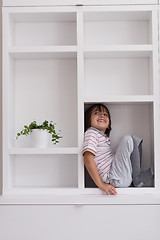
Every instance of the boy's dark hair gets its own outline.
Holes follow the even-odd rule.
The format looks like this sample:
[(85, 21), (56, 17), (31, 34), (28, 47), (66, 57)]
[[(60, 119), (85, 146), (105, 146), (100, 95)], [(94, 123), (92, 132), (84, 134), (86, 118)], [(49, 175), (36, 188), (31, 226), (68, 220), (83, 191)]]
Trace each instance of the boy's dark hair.
[(108, 109), (105, 105), (101, 104), (94, 104), (85, 111), (85, 131), (89, 128), (91, 127), (91, 115), (94, 110), (99, 110), (97, 111), (103, 112), (105, 110), (107, 113), (109, 117), (109, 125), (105, 132), (105, 134), (109, 137), (111, 129), (112, 129), (111, 126), (111, 120), (110, 113)]

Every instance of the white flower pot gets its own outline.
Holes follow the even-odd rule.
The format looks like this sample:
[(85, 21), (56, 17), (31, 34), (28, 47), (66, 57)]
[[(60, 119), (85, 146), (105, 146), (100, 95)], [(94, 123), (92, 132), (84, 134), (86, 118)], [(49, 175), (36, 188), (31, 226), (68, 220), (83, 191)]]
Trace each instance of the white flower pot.
[(33, 129), (31, 133), (31, 139), (32, 147), (37, 148), (46, 148), (48, 146), (49, 140), (50, 135), (49, 134), (47, 130), (39, 129)]

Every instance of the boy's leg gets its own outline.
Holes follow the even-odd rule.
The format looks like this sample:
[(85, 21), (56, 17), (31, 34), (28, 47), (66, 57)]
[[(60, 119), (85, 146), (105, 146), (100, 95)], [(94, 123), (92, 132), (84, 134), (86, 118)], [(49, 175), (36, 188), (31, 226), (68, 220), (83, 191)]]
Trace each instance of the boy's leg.
[(112, 166), (107, 178), (106, 182), (111, 184), (116, 187), (129, 187), (132, 181), (132, 168), (130, 158), (130, 156), (133, 150), (133, 140), (131, 136), (125, 136), (120, 142), (115, 155), (113, 159)]
[(133, 175), (133, 185), (136, 187), (142, 187), (148, 180), (152, 178), (152, 174), (150, 169), (149, 169), (145, 171), (141, 172), (141, 167), (142, 149), (142, 144), (143, 140), (140, 138), (136, 136), (130, 136), (132, 137), (134, 146), (133, 151), (131, 155), (131, 160)]

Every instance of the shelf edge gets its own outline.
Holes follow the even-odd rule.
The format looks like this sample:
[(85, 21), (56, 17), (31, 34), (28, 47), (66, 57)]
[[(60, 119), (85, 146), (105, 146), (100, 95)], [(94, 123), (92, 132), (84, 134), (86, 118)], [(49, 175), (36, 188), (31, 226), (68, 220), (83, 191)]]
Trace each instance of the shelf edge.
[(79, 152), (78, 148), (9, 148), (8, 151), (10, 155), (15, 155), (20, 154), (22, 155), (25, 154), (23, 155), (32, 154), (30, 155), (35, 154), (78, 154)]

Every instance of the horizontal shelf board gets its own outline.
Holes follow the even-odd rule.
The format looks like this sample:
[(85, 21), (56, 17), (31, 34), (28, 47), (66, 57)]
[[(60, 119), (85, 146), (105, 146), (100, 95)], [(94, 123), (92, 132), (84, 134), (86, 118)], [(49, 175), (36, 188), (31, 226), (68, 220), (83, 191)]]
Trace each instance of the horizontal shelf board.
[[(66, 0), (64, 5), (64, 1), (54, 0), (45, 0), (47, 1), (39, 0), (3, 0), (3, 6), (55, 6), (60, 5), (58, 6), (70, 5), (68, 6), (73, 5), (89, 5), (93, 6), (94, 5), (98, 5), (99, 8), (99, 5), (109, 5), (110, 8), (110, 5), (126, 5), (127, 4), (133, 6), (131, 5), (152, 4), (158, 4), (158, 0), (120, 0), (121, 1), (117, 0), (112, 1), (110, 0), (91, 0), (93, 1), (87, 0), (76, 0), (78, 1), (72, 0)], [(126, 8), (126, 6), (124, 6), (123, 9)], [(118, 6), (114, 6), (116, 7)], [(135, 7), (134, 5), (133, 7)], [(145, 6), (144, 7), (145, 9)]]
[[(59, 204), (57, 205), (64, 204), (87, 205), (95, 204), (96, 205), (100, 204), (109, 205), (151, 205), (155, 205), (160, 204), (160, 193), (155, 193), (154, 189), (150, 189), (150, 193), (147, 193), (146, 189), (130, 189), (127, 194), (123, 194), (121, 190), (129, 190), (127, 189), (117, 189), (118, 195), (114, 196), (112, 195), (108, 196), (97, 189), (96, 194), (94, 189), (88, 194), (89, 190), (84, 191), (80, 191), (72, 188), (73, 189), (57, 189), (57, 191), (53, 192), (49, 189), (42, 189), (41, 193), (37, 193), (36, 189), (29, 193), (25, 191), (24, 194), (22, 189), (17, 190), (13, 189), (10, 193), (0, 196), (0, 205), (3, 204)], [(138, 190), (136, 194), (133, 194), (134, 190)]]
[[(43, 195), (48, 194), (71, 195), (85, 195), (83, 196), (90, 195), (101, 196), (106, 195), (105, 192), (104, 192), (97, 188), (80, 188), (71, 186), (47, 187), (24, 187), (18, 186), (20, 187), (15, 186), (11, 186), (13, 187), (8, 188), (5, 194), (41, 194)], [(160, 191), (157, 189), (153, 187), (143, 187), (139, 188), (133, 187), (129, 187), (127, 188), (116, 188), (117, 191), (117, 195), (122, 195), (126, 196), (129, 194), (137, 196), (137, 195), (154, 194), (160, 194)]]
[(150, 44), (146, 45), (115, 45), (101, 46), (95, 45), (97, 46), (85, 46), (84, 49), (84, 57), (87, 58), (92, 58), (97, 57), (101, 58), (108, 57), (151, 57), (152, 55), (153, 46)]
[(113, 96), (97, 97), (85, 97), (84, 99), (85, 103), (92, 103), (101, 102), (118, 103), (124, 103), (122, 102), (127, 103), (151, 103), (155, 100), (154, 99), (153, 95), (137, 95), (131, 96), (132, 95), (128, 96)]
[[(112, 57), (151, 57), (152, 55), (153, 46), (151, 45), (115, 45), (101, 46), (95, 45), (97, 46), (84, 46), (84, 57), (87, 58), (92, 58), (97, 57), (101, 58)], [(75, 58), (76, 56), (77, 50), (77, 46), (14, 46), (16, 47), (12, 47), (9, 49), (9, 53), (12, 57), (13, 56), (16, 58), (39, 58), (43, 57), (56, 58)]]
[(20, 53), (23, 52), (21, 53), (34, 52), (32, 53), (37, 52), (76, 52), (77, 50), (77, 46), (73, 45), (69, 46), (71, 45), (63, 46), (58, 45), (54, 46), (15, 46), (10, 48), (9, 52), (12, 53), (18, 53), (16, 52)]
[(20, 154), (78, 154), (79, 152), (78, 148), (9, 148), (8, 152), (13, 155)]
[(76, 57), (76, 53), (58, 52), (34, 52), (36, 53), (32, 52), (24, 53), (20, 52), (22, 53), (18, 52), (20, 53), (11, 53), (10, 55), (16, 59), (75, 59)]
[(77, 47), (75, 46), (21, 46), (18, 47), (13, 47), (9, 49), (9, 54), (15, 58), (76, 58), (77, 54)]
[(153, 45), (151, 44), (136, 44), (132, 45), (128, 44), (129, 45), (123, 44), (125, 45), (121, 44), (117, 45), (118, 44), (114, 45), (103, 45), (99, 44), (101, 45), (85, 45), (84, 47), (84, 51), (152, 51), (153, 49)]

